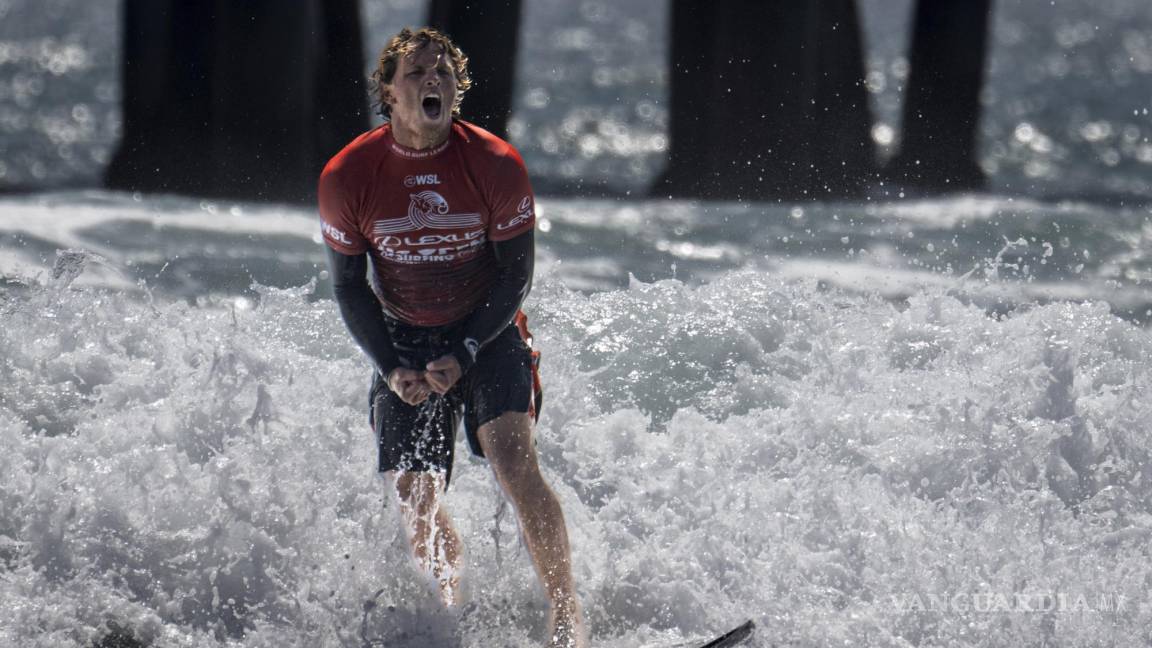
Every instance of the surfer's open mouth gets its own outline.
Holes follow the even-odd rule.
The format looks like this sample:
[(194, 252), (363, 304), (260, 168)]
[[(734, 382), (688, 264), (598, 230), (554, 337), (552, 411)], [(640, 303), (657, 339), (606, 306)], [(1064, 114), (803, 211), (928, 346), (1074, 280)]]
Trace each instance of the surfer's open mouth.
[(422, 107), (426, 116), (432, 119), (436, 119), (440, 117), (442, 109), (442, 102), (440, 97), (432, 95), (425, 97), (422, 101)]

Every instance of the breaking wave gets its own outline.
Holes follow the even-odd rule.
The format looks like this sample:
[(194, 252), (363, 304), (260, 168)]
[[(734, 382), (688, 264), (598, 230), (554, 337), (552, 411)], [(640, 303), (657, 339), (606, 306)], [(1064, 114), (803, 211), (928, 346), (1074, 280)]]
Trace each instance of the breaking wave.
[[(1034, 644), (1047, 639), (1080, 646), (1104, 637), (1121, 646), (1148, 642), (1152, 481), (1152, 334), (1095, 304), (1053, 303), (993, 316), (946, 293), (924, 289), (899, 303), (748, 271), (732, 271), (696, 288), (668, 280), (588, 295), (569, 290), (555, 277), (541, 279), (527, 309), (544, 359), (545, 405), (538, 430), (538, 452), (569, 518), (579, 591), (598, 645), (636, 646), (706, 635), (750, 616), (761, 626), (753, 645)], [(408, 560), (393, 505), (373, 471), (372, 437), (365, 420), (369, 366), (350, 342), (332, 301), (315, 298), (312, 285), (288, 290), (254, 286), (258, 299), (167, 303), (69, 283), (75, 272), (9, 284), (0, 287), (0, 437), (0, 644), (27, 646), (153, 645), (158, 646), (531, 646), (542, 640), (544, 604), (514, 525), (484, 464), (461, 453), (448, 503), (465, 541), (469, 604), (453, 616), (438, 611), (433, 593)], [(1112, 610), (1030, 610), (955, 604), (957, 597), (1038, 595), (1111, 599)]]

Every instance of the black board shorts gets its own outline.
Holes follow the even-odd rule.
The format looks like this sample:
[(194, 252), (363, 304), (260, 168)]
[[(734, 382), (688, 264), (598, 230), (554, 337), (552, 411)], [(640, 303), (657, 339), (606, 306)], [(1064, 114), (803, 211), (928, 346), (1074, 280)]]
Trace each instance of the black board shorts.
[[(473, 366), (446, 395), (432, 394), (425, 402), (415, 406), (405, 403), (387, 385), (383, 376), (374, 371), (370, 394), (369, 421), (378, 442), (378, 471), (445, 472), (450, 476), (453, 461), (456, 431), (462, 421), (470, 448), (475, 456), (484, 457), (477, 434), (479, 427), (508, 412), (538, 413), (540, 398), (536, 374), (538, 355), (531, 351), (520, 328), (512, 323), (480, 351)], [(421, 370), (426, 363), (449, 353), (458, 334), (452, 330), (412, 327), (389, 321), (389, 329), (403, 366)]]

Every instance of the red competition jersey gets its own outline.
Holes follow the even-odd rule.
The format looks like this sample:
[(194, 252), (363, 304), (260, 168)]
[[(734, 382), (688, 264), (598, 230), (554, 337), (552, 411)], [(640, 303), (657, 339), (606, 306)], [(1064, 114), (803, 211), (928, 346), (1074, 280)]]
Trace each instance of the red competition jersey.
[(498, 269), (489, 241), (508, 240), (535, 227), (534, 200), (523, 160), (512, 146), (488, 132), (467, 122), (455, 119), (447, 142), (432, 150), (413, 150), (396, 143), (388, 123), (360, 136), (329, 161), (319, 179), (319, 205), (324, 240), (332, 249), (347, 255), (369, 253), (374, 271), (374, 290), (391, 317), (416, 326), (438, 326), (462, 320), (486, 300)]

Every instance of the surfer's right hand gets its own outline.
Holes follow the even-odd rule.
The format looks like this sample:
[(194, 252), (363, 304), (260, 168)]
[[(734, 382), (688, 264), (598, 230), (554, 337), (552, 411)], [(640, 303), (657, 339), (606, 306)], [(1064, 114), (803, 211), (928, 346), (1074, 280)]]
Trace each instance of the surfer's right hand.
[(401, 367), (397, 367), (389, 373), (387, 383), (390, 389), (399, 396), (401, 400), (410, 405), (419, 405), (427, 399), (431, 392), (431, 388), (425, 380), (423, 372)]

